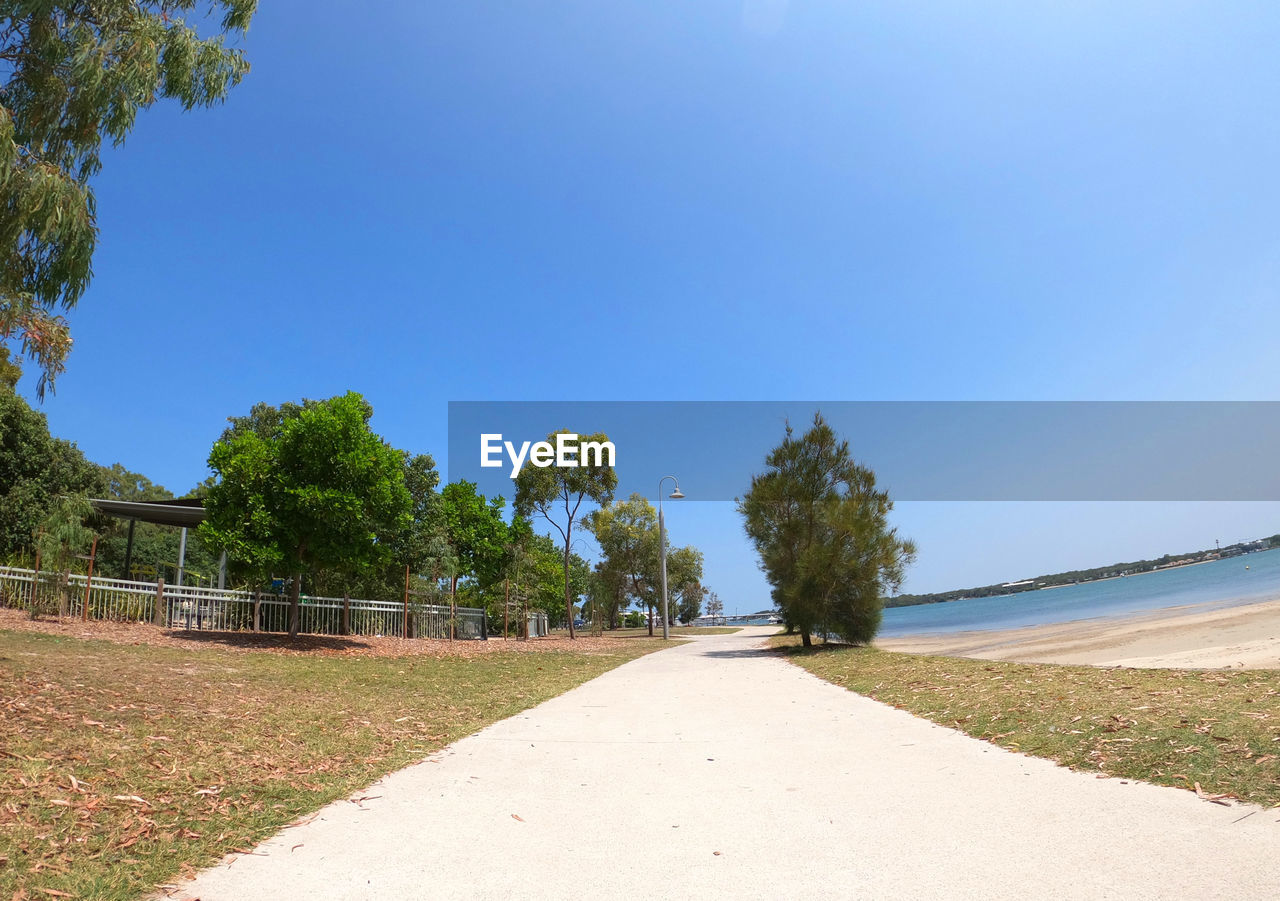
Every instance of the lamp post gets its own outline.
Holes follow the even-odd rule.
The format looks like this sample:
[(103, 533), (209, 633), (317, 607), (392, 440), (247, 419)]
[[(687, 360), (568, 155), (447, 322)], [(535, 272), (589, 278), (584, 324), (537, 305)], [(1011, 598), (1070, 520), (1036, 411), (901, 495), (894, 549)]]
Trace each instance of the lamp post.
[(680, 489), (678, 480), (675, 476), (668, 475), (660, 479), (658, 495), (658, 515), (660, 550), (660, 562), (662, 603), (661, 607), (663, 640), (669, 640), (667, 576), (665, 534), (665, 527), (662, 503), (662, 485), (667, 479), (671, 479), (675, 484), (674, 490), (669, 497), (673, 499), (682, 499), (684, 495)]

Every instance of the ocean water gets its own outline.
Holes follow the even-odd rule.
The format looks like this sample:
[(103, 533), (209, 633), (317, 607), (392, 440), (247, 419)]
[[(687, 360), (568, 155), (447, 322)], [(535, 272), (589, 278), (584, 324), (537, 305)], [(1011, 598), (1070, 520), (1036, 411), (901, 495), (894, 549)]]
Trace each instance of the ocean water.
[(1102, 581), (1008, 595), (885, 609), (880, 636), (1002, 629), (1122, 615), (1185, 605), (1222, 607), (1246, 604), (1280, 597), (1280, 548), (1206, 563)]

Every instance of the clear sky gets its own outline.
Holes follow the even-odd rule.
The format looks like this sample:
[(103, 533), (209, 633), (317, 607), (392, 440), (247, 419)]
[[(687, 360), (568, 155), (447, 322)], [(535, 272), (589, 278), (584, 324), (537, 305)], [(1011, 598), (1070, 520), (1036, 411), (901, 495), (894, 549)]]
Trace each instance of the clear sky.
[[(180, 492), (207, 475), (204, 460), (226, 417), (267, 402), (361, 390), (375, 406), (374, 426), (398, 447), (445, 456), (448, 400), (695, 399), (1280, 399), (1275, 337), (1280, 331), (1280, 93), (1280, 8), (1269, 2), (1070, 3), (731, 0), (425, 3), (264, 0), (244, 45), (254, 69), (222, 108), (188, 114), (163, 106), (144, 113), (126, 147), (109, 154), (97, 183), (101, 232), (94, 282), (72, 319), (76, 348), (55, 397), (43, 404), (54, 430), (103, 463), (119, 461)], [(1280, 532), (1276, 505), (910, 505), (899, 507), (899, 523), (922, 544), (908, 590), (937, 590)], [(686, 503), (670, 512), (673, 539), (708, 551), (708, 583), (736, 610), (766, 606), (767, 593), (729, 505)]]

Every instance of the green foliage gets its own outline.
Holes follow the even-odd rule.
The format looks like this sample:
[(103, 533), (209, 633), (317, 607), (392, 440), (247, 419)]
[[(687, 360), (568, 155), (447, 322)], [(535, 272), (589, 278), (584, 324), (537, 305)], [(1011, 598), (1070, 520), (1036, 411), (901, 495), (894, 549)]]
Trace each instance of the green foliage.
[[(661, 604), (661, 568), (657, 514), (655, 508), (640, 493), (633, 493), (628, 499), (603, 506), (588, 516), (584, 523), (595, 537), (604, 558), (595, 569), (592, 596), (602, 608), (611, 628), (617, 628), (620, 613), (633, 603), (653, 609)], [(689, 546), (667, 550), (669, 619), (688, 621), (700, 614), (703, 591), (701, 584), (704, 554), (696, 548)]]
[[(541, 610), (547, 614), (549, 624), (554, 628), (566, 625), (565, 586), (565, 572), (562, 550), (551, 537), (533, 531), (528, 521), (516, 516), (508, 528), (510, 540), (506, 547), (504, 577), (508, 582), (513, 609), (511, 623), (516, 624), (528, 611)], [(590, 590), (591, 571), (588, 563), (575, 553), (569, 557), (569, 595), (574, 598), (584, 597)], [(506, 593), (496, 582), (494, 588), (482, 597), (477, 593), (478, 605), (488, 607), (491, 621), (500, 630)]]
[(408, 523), (397, 540), (393, 558), (399, 563), (409, 565), (415, 572), (425, 572), (425, 563), (433, 551), (433, 540), (438, 534), (441, 523), (441, 498), (436, 489), (441, 479), (431, 455), (406, 455), (404, 463), (404, 481), (410, 502)]
[(10, 349), (0, 344), (0, 390), (16, 391), (16, 386), (22, 375), (21, 365), (15, 360), (11, 359)]
[(86, 524), (95, 514), (86, 496), (73, 494), (57, 497), (37, 531), (36, 546), (42, 557), (42, 568), (63, 571), (70, 569), (75, 559), (90, 552), (94, 532)]
[(677, 620), (688, 623), (700, 615), (705, 591), (702, 585), (704, 554), (695, 547), (687, 546), (669, 550), (667, 558), (669, 596), (669, 617), (673, 623)]
[(656, 510), (641, 494), (633, 493), (628, 499), (603, 506), (585, 518), (585, 525), (594, 536), (604, 557), (596, 570), (596, 596), (601, 602), (611, 628), (617, 628), (619, 614), (633, 603), (651, 607), (659, 601), (660, 581), (657, 520)]
[[(574, 637), (572, 589), (570, 570), (572, 531), (583, 502), (588, 500), (601, 505), (608, 504), (617, 485), (617, 477), (613, 467), (583, 458), (576, 467), (563, 467), (526, 465), (516, 477), (516, 495), (515, 506), (518, 516), (527, 517), (537, 513), (555, 528), (563, 540), (564, 603), (570, 637)], [(604, 433), (580, 435), (580, 441), (602, 443), (609, 441)], [(555, 446), (557, 434), (570, 434), (570, 430), (559, 430), (548, 435), (547, 441)]]
[(405, 486), (404, 454), (388, 445), (368, 427), (373, 410), (360, 394), (351, 393), (290, 408), (286, 415), (260, 418), (271, 427), (238, 429), (235, 423), (213, 447), (208, 462), (219, 479), (205, 498), (206, 518), (199, 531), (215, 548), (224, 549), (241, 569), (262, 578), (279, 568), (295, 574), (291, 594), (291, 634), (297, 634), (297, 604), (302, 574), (312, 568), (328, 568), (356, 574), (375, 564), (388, 562), (396, 541), (410, 525), (411, 498)]
[[(67, 323), (59, 313), (74, 307), (88, 286), (97, 234), (96, 205), (89, 181), (100, 169), (103, 140), (120, 146), (131, 131), (138, 112), (161, 98), (176, 99), (186, 110), (219, 102), (249, 69), (241, 51), (227, 46), (227, 38), (243, 35), (255, 10), (257, 0), (43, 0), (0, 0), (0, 56), (7, 79), (0, 94), (0, 341), (17, 338), (41, 368), (40, 395), (63, 369), (71, 343)], [(182, 15), (219, 23), (213, 33), (203, 37)]]
[(775, 601), (788, 625), (799, 631), (807, 647), (814, 631), (832, 631), (851, 643), (869, 643), (879, 628), (884, 590), (897, 588), (915, 552), (914, 544), (899, 537), (886, 521), (892, 505), (886, 492), (877, 490), (873, 471), (854, 462), (847, 442), (839, 439), (818, 413), (811, 428), (798, 440), (788, 424), (783, 442), (766, 456), (767, 472), (753, 477), (750, 491), (738, 501), (747, 533), (755, 545)]
[(102, 490), (99, 472), (73, 443), (51, 437), (45, 416), (33, 410), (22, 398), (6, 387), (0, 387), (0, 560), (34, 551), (33, 541), (40, 525), (62, 495), (90, 495)]
[(500, 496), (491, 500), (477, 493), (475, 483), (460, 481), (445, 486), (440, 495), (439, 509), (443, 531), (458, 562), (457, 573), (471, 574), (482, 591), (502, 579), (507, 558), (508, 528), (502, 516), (506, 501)]

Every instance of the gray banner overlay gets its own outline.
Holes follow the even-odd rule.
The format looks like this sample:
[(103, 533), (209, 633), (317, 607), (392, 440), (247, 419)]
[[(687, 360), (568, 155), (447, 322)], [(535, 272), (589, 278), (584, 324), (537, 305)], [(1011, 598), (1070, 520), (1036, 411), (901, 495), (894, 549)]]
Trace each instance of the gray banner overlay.
[(510, 459), (503, 451), (501, 468), (481, 467), (481, 434), (499, 434), (516, 445), (544, 440), (549, 432), (566, 428), (583, 435), (603, 431), (615, 445), (619, 498), (635, 492), (653, 498), (662, 475), (676, 475), (690, 500), (734, 500), (749, 487), (751, 475), (763, 471), (765, 454), (782, 439), (787, 421), (801, 434), (818, 410), (850, 444), (855, 459), (872, 468), (896, 501), (1280, 501), (1280, 402), (553, 402), (450, 402), (447, 478), (474, 481), (485, 495), (514, 498)]

